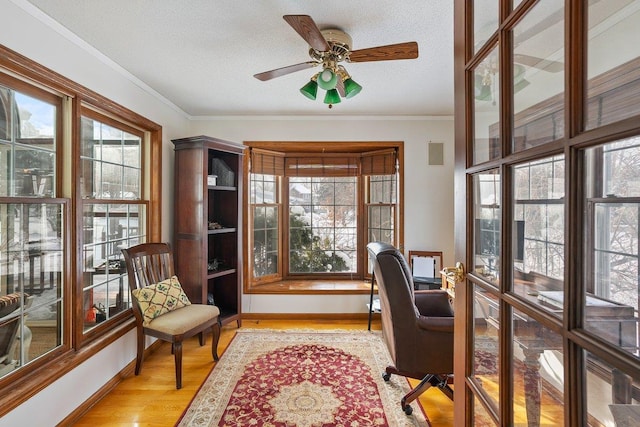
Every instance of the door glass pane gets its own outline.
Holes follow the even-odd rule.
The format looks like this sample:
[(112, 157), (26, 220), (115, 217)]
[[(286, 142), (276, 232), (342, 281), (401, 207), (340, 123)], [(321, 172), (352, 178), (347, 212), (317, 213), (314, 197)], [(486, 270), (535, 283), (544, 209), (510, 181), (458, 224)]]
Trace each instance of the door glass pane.
[(513, 335), (512, 349), (513, 353), (512, 366), (513, 376), (512, 380), (513, 396), (514, 425), (540, 426), (545, 425), (561, 425), (564, 418), (564, 369), (562, 340), (561, 336), (541, 324), (536, 320), (520, 311), (513, 309), (512, 319)]
[(475, 263), (473, 272), (496, 284), (499, 280), (500, 252), (500, 229), (501, 211), (500, 200), (501, 196), (500, 185), (500, 175), (497, 170), (493, 170), (474, 175), (474, 243)]
[(564, 131), (564, 0), (540, 0), (513, 29), (514, 48), (513, 53), (513, 78), (512, 82), (514, 106), (513, 129), (513, 151), (519, 151), (546, 143), (563, 137)]
[(538, 304), (555, 315), (562, 316), (564, 291), (563, 281), (564, 277), (565, 179), (565, 164), (563, 154), (519, 165), (513, 168), (514, 196), (514, 220), (512, 226), (513, 270), (513, 292), (533, 304)]
[(586, 237), (587, 244), (586, 293), (585, 328), (611, 344), (639, 356), (638, 312), (640, 293), (638, 284), (639, 272), (640, 184), (640, 137), (634, 137), (588, 149), (585, 153), (587, 193), (585, 198), (587, 221), (590, 226)]
[(498, 29), (499, 15), (499, 0), (474, 0), (473, 5), (473, 11), (474, 15), (473, 19), (474, 27), (474, 52), (477, 52)]
[(498, 62), (498, 50), (496, 46), (489, 54), (477, 67), (474, 71), (473, 85), (474, 89), (474, 108), (473, 163), (477, 164), (499, 157), (501, 153), (500, 138), (499, 103), (500, 96)]
[(638, 28), (640, 24), (640, 0), (589, 1), (588, 14), (587, 95), (588, 99), (587, 108), (586, 128), (590, 129), (640, 114), (640, 103), (636, 102), (640, 94), (640, 43), (637, 42)]
[(499, 370), (499, 302), (498, 298), (478, 285), (474, 286), (474, 344), (473, 355), (474, 359), (472, 377), (485, 394), (488, 400), (492, 402), (497, 409), (499, 405), (499, 383), (500, 379)]
[(633, 378), (594, 355), (585, 351), (586, 383), (586, 414), (582, 415), (587, 421), (587, 426), (605, 426), (630, 427), (640, 425), (640, 403), (637, 392), (640, 387), (640, 378)]
[(473, 396), (474, 403), (473, 408), (473, 427), (492, 427), (496, 425), (486, 409), (477, 398), (478, 397)]

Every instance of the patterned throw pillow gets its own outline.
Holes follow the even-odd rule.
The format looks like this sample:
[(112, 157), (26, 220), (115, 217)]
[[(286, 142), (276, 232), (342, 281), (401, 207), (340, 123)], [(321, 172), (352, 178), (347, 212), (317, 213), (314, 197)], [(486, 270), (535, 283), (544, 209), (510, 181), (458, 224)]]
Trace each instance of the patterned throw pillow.
[(138, 304), (142, 313), (144, 326), (148, 326), (151, 321), (160, 315), (191, 304), (188, 298), (184, 292), (176, 276), (175, 275), (170, 278), (143, 288), (134, 290), (132, 293)]

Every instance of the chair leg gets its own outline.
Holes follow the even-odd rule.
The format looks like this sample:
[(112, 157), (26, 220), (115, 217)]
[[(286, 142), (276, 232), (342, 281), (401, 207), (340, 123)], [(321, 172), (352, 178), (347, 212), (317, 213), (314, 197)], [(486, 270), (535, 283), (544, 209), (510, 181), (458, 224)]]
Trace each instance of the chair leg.
[(206, 339), (205, 332), (203, 331), (198, 334), (199, 341), (199, 345), (202, 346), (204, 346), (206, 343)]
[(444, 375), (444, 377), (432, 374), (428, 374), (422, 379), (420, 383), (401, 399), (401, 405), (404, 412), (408, 415), (412, 414), (412, 409), (409, 405), (412, 401), (416, 400), (418, 397), (432, 386), (437, 387), (448, 397), (453, 401), (453, 391), (448, 384), (448, 377)]
[(137, 334), (137, 351), (135, 371), (136, 376), (140, 374), (142, 366), (144, 353), (144, 349), (145, 337), (143, 331), (138, 327)]
[(220, 321), (217, 321), (212, 327), (212, 354), (214, 361), (218, 361), (219, 359), (217, 349), (221, 332), (221, 328)]
[(174, 351), (175, 363), (176, 385), (176, 389), (182, 389), (182, 341), (174, 342), (172, 347)]
[(401, 406), (404, 412), (408, 415), (412, 414), (412, 409), (410, 403), (415, 400), (423, 393), (432, 386), (431, 380), (434, 375), (430, 374), (422, 378), (421, 382), (401, 399)]

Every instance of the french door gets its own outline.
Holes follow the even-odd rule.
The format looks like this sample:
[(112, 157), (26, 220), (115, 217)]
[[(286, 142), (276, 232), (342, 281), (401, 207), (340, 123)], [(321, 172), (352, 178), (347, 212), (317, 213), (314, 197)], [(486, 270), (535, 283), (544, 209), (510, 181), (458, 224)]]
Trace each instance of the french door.
[(455, 228), (456, 258), (466, 266), (466, 279), (456, 285), (455, 398), (455, 426), (605, 426), (640, 425), (640, 332), (638, 311), (640, 298), (640, 46), (631, 40), (640, 40), (640, 0), (455, 0), (456, 172)]

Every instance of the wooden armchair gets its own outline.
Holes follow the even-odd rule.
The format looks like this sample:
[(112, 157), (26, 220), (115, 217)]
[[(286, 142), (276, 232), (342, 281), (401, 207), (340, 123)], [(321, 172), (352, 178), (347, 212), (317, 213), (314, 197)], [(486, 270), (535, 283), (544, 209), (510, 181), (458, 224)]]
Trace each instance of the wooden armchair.
[(217, 347), (220, 335), (219, 309), (215, 306), (203, 304), (191, 304), (184, 293), (174, 272), (173, 255), (168, 243), (144, 243), (123, 250), (133, 302), (133, 309), (137, 324), (137, 353), (135, 375), (140, 374), (145, 347), (145, 336), (148, 335), (171, 343), (175, 361), (176, 389), (182, 388), (182, 343), (184, 339), (198, 334), (201, 346), (205, 344), (204, 332), (211, 328), (213, 338), (212, 343), (212, 354), (214, 361), (218, 361)]

